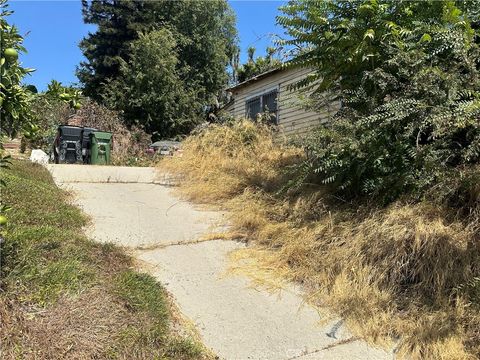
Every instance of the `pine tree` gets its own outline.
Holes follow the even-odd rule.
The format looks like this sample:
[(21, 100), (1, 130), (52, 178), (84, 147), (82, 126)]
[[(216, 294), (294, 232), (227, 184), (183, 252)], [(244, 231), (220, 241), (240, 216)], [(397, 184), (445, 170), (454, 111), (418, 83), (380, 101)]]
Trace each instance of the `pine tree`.
[(121, 60), (129, 61), (129, 44), (138, 37), (138, 33), (152, 28), (161, 21), (161, 16), (155, 11), (153, 2), (112, 0), (95, 0), (91, 2), (82, 0), (82, 11), (85, 23), (98, 25), (98, 30), (90, 34), (80, 42), (80, 47), (87, 61), (81, 62), (76, 74), (84, 86), (84, 93), (93, 98), (100, 101), (104, 85), (108, 80), (118, 78)]

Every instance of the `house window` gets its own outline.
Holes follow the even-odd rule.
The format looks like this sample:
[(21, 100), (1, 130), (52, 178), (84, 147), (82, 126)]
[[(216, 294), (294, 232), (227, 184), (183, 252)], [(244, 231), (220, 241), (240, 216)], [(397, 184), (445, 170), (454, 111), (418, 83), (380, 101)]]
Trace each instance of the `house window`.
[(257, 118), (260, 113), (269, 113), (271, 117), (270, 120), (272, 123), (277, 124), (278, 123), (277, 110), (277, 102), (278, 92), (276, 88), (275, 90), (267, 92), (258, 96), (246, 100), (246, 116), (252, 120)]
[(261, 105), (261, 97), (256, 97), (246, 101), (246, 116), (251, 119), (255, 119), (259, 113), (261, 113), (262, 106)]

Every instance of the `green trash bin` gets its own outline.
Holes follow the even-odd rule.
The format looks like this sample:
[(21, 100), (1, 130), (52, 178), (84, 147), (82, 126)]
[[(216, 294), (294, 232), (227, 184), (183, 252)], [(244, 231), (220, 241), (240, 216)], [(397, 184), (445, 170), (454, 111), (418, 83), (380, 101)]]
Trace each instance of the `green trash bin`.
[(91, 141), (91, 164), (102, 165), (106, 165), (110, 164), (110, 157), (112, 141), (112, 133), (99, 131), (95, 131), (90, 133)]

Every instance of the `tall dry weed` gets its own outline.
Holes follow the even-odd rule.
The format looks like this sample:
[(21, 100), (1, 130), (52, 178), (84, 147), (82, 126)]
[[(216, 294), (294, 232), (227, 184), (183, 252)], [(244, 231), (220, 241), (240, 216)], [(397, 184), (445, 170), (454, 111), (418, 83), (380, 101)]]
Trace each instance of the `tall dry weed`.
[(255, 124), (249, 121), (243, 121), (230, 126), (212, 125), (207, 130), (187, 139), (182, 146), (183, 150), (182, 157), (162, 162), (162, 166), (171, 171), (185, 175), (186, 182), (183, 189), (190, 198), (202, 202), (222, 202), (242, 193), (247, 187), (260, 188), (268, 190), (274, 189), (281, 183), (283, 178), (282, 169), (296, 161), (302, 154), (301, 150), (295, 147), (277, 146), (275, 138), (267, 126)]
[(281, 276), (305, 284), (307, 299), (317, 304), (326, 305), (346, 320), (354, 332), (373, 342), (391, 345), (394, 338), (399, 357), (419, 359), (467, 359), (480, 358), (480, 294), (467, 289), (474, 279), (480, 275), (480, 238), (478, 227), (464, 219), (452, 217), (448, 210), (426, 203), (408, 204), (399, 201), (385, 208), (354, 206), (334, 201), (320, 188), (293, 194), (277, 193), (289, 180), (286, 168), (303, 158), (302, 149), (287, 145), (268, 128), (248, 121), (243, 121), (230, 125), (215, 125), (187, 139), (183, 148), (183, 156), (165, 160), (160, 166), (183, 176), (180, 191), (191, 200), (219, 204), (230, 211), (230, 220), (234, 231), (241, 234), (259, 250), (259, 272), (269, 268), (269, 274), (277, 270)]

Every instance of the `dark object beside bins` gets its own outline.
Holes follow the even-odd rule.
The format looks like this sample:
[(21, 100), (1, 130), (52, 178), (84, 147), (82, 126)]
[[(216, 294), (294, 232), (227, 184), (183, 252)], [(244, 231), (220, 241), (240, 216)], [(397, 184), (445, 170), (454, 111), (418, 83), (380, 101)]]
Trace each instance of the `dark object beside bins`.
[(83, 163), (86, 164), (90, 164), (91, 162), (91, 136), (90, 134), (98, 130), (94, 128), (83, 127), (82, 145), (82, 149)]

